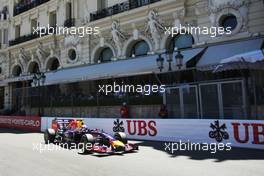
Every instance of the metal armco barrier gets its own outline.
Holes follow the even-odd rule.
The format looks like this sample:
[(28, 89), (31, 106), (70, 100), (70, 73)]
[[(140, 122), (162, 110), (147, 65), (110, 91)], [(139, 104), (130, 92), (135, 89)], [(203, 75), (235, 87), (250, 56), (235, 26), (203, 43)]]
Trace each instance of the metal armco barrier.
[[(85, 123), (88, 128), (95, 129), (93, 128), (101, 129), (111, 134), (118, 132), (125, 132), (129, 139), (147, 140), (156, 141), (172, 141), (176, 142), (181, 141), (185, 142), (206, 143), (231, 143), (231, 146), (249, 148), (264, 149), (264, 120), (235, 120), (213, 119), (116, 119), (106, 118), (108, 119), (100, 118), (84, 118)], [(51, 127), (51, 122), (54, 117), (42, 117), (42, 122), (41, 131)], [(59, 119), (64, 117), (58, 117)]]

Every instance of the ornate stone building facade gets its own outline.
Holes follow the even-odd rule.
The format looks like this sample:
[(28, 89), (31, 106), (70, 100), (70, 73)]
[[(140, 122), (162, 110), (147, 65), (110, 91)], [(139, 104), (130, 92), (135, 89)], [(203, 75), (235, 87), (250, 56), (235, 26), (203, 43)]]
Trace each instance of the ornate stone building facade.
[[(121, 60), (125, 60), (143, 55), (154, 55), (158, 53), (164, 53), (168, 48), (173, 39), (170, 35), (165, 33), (165, 27), (176, 27), (182, 24), (194, 26), (224, 26), (226, 21), (233, 21), (232, 35), (219, 35), (215, 37), (201, 34), (192, 35), (193, 41), (190, 48), (206, 47), (212, 44), (245, 39), (264, 35), (264, 6), (263, 1), (259, 0), (148, 0), (136, 0), (132, 1), (118, 0), (42, 0), (38, 1), (14, 0), (2, 0), (0, 6), (1, 15), (0, 22), (1, 47), (0, 52), (0, 75), (1, 99), (2, 109), (11, 109), (17, 102), (15, 95), (12, 95), (14, 89), (24, 87), (31, 87), (32, 74), (38, 71), (47, 72), (66, 69), (71, 67), (92, 65), (101, 63), (107, 61), (115, 62)], [(75, 35), (47, 35), (40, 37), (33, 34), (33, 28), (42, 26), (47, 27), (48, 25), (52, 26), (81, 27), (98, 27), (101, 32), (97, 35), (86, 35), (82, 37)]]

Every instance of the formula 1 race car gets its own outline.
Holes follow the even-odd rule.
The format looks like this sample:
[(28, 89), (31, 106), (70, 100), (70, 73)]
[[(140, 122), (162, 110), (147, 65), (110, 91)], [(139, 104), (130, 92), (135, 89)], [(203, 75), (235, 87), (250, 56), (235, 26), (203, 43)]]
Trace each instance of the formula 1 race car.
[(119, 152), (123, 153), (138, 150), (138, 145), (130, 143), (128, 143), (125, 133), (119, 132), (115, 133), (113, 137), (110, 134), (106, 133), (102, 130), (96, 129), (88, 129), (84, 124), (83, 120), (65, 119), (55, 119), (52, 123), (52, 128), (46, 130), (44, 134), (44, 138), (45, 144), (53, 143), (58, 144), (78, 144), (78, 149), (81, 149), (82, 153), (107, 153), (109, 154)]

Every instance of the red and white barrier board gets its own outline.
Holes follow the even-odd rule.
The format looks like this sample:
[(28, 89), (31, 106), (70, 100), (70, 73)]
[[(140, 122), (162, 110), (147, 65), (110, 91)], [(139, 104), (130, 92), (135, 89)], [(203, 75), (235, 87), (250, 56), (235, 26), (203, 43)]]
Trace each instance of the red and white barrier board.
[(3, 128), (16, 129), (31, 132), (40, 132), (41, 130), (41, 118), (37, 116), (0, 116), (0, 128)]
[[(108, 133), (112, 134), (118, 131), (125, 132), (130, 139), (150, 140), (157, 141), (176, 141), (202, 143), (215, 143), (219, 142), (226, 143), (231, 143), (232, 146), (241, 147), (251, 148), (264, 149), (264, 120), (220, 120), (208, 119), (204, 120), (200, 119), (111, 119), (89, 118), (84, 118), (86, 124), (88, 128), (95, 128), (102, 129)], [(47, 117), (43, 117), (42, 122), (43, 126), (41, 127), (42, 131), (50, 127), (52, 118)]]

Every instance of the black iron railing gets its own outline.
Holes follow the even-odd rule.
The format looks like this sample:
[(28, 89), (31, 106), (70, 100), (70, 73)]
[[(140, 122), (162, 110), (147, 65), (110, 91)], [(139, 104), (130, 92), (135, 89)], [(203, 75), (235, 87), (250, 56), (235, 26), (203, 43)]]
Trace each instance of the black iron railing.
[(49, 1), (50, 0), (32, 0), (34, 1), (30, 1), (26, 2), (26, 1), (19, 3), (18, 4), (14, 6), (14, 16), (15, 16), (29, 10), (38, 6)]
[(74, 18), (70, 18), (70, 19), (65, 20), (64, 25), (64, 27), (71, 28), (69, 27), (75, 26), (75, 19)]
[(127, 11), (133, 9), (147, 5), (157, 2), (162, 1), (160, 0), (133, 0), (129, 1), (128, 1), (114, 5), (115, 6), (110, 7), (94, 12), (90, 14), (90, 21), (94, 21), (100, 19), (110, 16)]
[(11, 46), (19, 44), (30, 40), (38, 38), (39, 35), (37, 34), (29, 34), (27, 35), (21, 36), (13, 40), (9, 41), (9, 46)]
[[(22, 43), (38, 38), (40, 38), (40, 33), (34, 32), (36, 33), (33, 33), (26, 35), (15, 38), (17, 39), (11, 40), (9, 42), (9, 46), (12, 46)], [(52, 31), (51, 27), (48, 32), (48, 30), (44, 31), (41, 32), (42, 36), (45, 36), (49, 34), (53, 34), (54, 31)]]

